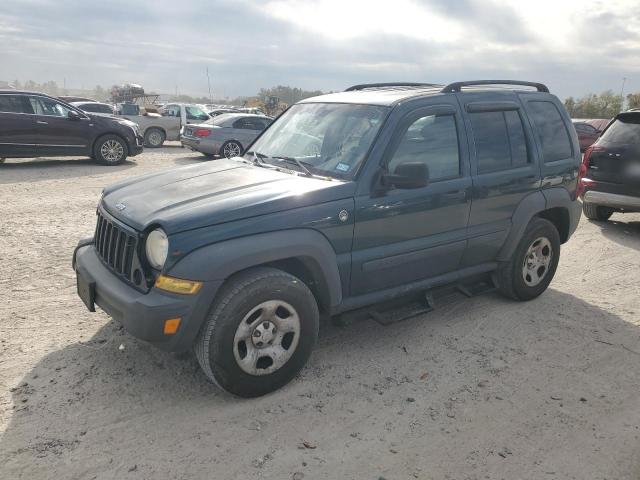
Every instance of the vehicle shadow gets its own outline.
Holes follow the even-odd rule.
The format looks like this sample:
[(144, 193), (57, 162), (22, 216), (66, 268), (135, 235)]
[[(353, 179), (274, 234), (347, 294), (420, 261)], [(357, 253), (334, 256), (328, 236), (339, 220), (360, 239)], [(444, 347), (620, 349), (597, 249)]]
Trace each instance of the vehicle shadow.
[[(277, 421), (269, 415), (289, 411), (286, 422), (300, 422), (291, 449), (295, 454), (297, 438), (320, 426), (299, 414), (320, 408), (325, 414), (323, 422), (337, 425), (346, 405), (351, 406), (364, 399), (357, 397), (372, 394), (365, 386), (386, 384), (382, 364), (396, 364), (399, 368), (398, 378), (416, 379), (409, 382), (424, 383), (428, 371), (433, 388), (419, 391), (433, 407), (447, 401), (462, 372), (477, 372), (480, 367), (510, 405), (525, 404), (534, 387), (539, 391), (554, 384), (579, 397), (594, 384), (609, 396), (616, 396), (617, 381), (638, 382), (637, 355), (622, 349), (623, 339), (628, 349), (640, 350), (639, 328), (612, 314), (571, 295), (550, 289), (540, 299), (522, 304), (507, 300), (495, 294), (447, 302), (434, 312), (384, 327), (368, 319), (345, 327), (323, 324), (317, 349), (300, 376), (282, 390), (258, 399), (242, 400), (221, 392), (205, 380), (192, 354), (167, 354), (131, 337), (112, 321), (105, 324), (90, 340), (66, 346), (43, 357), (11, 390), (12, 417), (0, 441), (0, 478), (120, 478), (137, 469), (141, 479), (166, 477), (139, 473), (143, 466), (180, 477), (177, 456), (202, 468), (214, 468), (216, 449), (230, 443), (253, 442), (237, 461), (250, 462), (269, 449), (260, 433), (263, 420)], [(507, 411), (501, 402), (489, 411), (485, 401), (483, 415), (498, 418), (507, 424), (512, 413), (514, 425), (523, 423), (523, 410)], [(590, 357), (596, 350), (606, 356), (618, 355), (616, 369), (585, 369), (597, 360)], [(389, 390), (389, 395), (403, 403), (407, 392)], [(543, 342), (535, 336), (549, 328), (555, 333)], [(223, 438), (215, 432), (235, 432), (236, 438)], [(490, 349), (481, 351), (479, 346), (486, 344), (490, 336)], [(376, 393), (367, 402), (383, 402)], [(222, 460), (234, 461), (232, 449)], [(404, 388), (401, 383), (392, 382), (388, 388)], [(527, 388), (519, 388), (526, 377)], [(545, 389), (544, 398), (553, 403)], [(561, 312), (578, 312), (573, 317)], [(495, 436), (504, 434), (497, 428)]]
[[(609, 221), (603, 222), (594, 222), (600, 229), (603, 235), (609, 239), (621, 245), (640, 251), (640, 221), (621, 221), (614, 219), (610, 219)], [(634, 214), (634, 218), (638, 218), (638, 216)], [(624, 214), (628, 216), (632, 214)]]
[(117, 166), (100, 165), (90, 158), (34, 158), (32, 159), (7, 159), (5, 163), (0, 164), (0, 184), (45, 181), (55, 179), (71, 178), (112, 173), (119, 170), (126, 170), (136, 166), (136, 161), (128, 160)]

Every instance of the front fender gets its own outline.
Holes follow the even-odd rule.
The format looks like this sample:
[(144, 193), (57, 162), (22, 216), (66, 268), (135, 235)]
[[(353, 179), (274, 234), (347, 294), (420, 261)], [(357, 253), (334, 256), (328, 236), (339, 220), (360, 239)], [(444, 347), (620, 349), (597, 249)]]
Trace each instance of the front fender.
[(327, 293), (331, 307), (341, 304), (342, 298), (342, 289), (336, 254), (328, 240), (319, 232), (309, 229), (294, 229), (258, 234), (229, 240), (202, 247), (190, 253), (176, 263), (167, 273), (174, 277), (203, 281), (218, 281), (227, 279), (233, 274), (251, 267), (296, 257), (311, 266), (315, 277), (319, 275), (323, 278), (315, 278)]

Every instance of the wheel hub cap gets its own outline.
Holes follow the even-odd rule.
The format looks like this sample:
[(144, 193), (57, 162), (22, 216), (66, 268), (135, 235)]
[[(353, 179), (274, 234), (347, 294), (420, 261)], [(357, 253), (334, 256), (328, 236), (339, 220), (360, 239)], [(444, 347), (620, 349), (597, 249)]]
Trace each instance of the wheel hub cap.
[(529, 247), (525, 256), (522, 269), (522, 273), (525, 284), (532, 287), (538, 285), (547, 275), (553, 256), (553, 252), (551, 243), (545, 236), (535, 239)]
[(282, 300), (270, 300), (258, 304), (247, 313), (239, 324), (235, 333), (233, 350), (235, 359), (239, 367), (248, 374), (258, 376), (272, 373), (281, 368), (293, 355), (296, 350), (301, 335), (301, 323), (298, 313), (292, 305)]

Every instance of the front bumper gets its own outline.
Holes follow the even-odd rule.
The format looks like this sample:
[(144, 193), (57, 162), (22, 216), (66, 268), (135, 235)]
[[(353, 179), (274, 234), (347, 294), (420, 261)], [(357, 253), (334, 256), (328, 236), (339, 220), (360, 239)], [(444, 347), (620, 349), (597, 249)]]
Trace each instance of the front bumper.
[(142, 153), (143, 151), (144, 138), (139, 135), (136, 135), (134, 140), (133, 141), (129, 141), (129, 156), (135, 156)]
[[(185, 351), (191, 347), (205, 319), (214, 296), (222, 282), (205, 282), (202, 289), (195, 295), (184, 295), (174, 294), (153, 288), (147, 293), (142, 293), (115, 276), (102, 262), (98, 256), (92, 243), (83, 240), (75, 249), (73, 259), (73, 265), (79, 280), (78, 284), (91, 285), (93, 289), (95, 304), (115, 320), (123, 325), (126, 331), (137, 338), (149, 342), (166, 351)], [(165, 335), (163, 329), (165, 320), (178, 317), (182, 318), (177, 334)]]
[(584, 195), (583, 200), (585, 203), (589, 203), (597, 205), (630, 211), (640, 211), (640, 197), (625, 195), (593, 190), (588, 190)]

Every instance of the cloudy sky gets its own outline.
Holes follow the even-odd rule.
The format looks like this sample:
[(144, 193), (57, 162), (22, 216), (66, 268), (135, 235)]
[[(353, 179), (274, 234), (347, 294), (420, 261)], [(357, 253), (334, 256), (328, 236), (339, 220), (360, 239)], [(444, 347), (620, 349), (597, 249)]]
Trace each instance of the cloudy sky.
[(623, 77), (627, 77), (625, 91), (640, 91), (640, 11), (637, 0), (539, 0), (528, 2), (517, 0), (256, 0), (117, 0), (99, 1), (75, 0), (3, 0), (0, 10), (0, 80), (53, 80), (72, 88), (104, 86), (125, 82), (141, 83), (147, 90), (207, 95), (206, 67), (211, 73), (214, 96), (254, 95), (258, 88), (281, 84), (311, 89), (340, 90), (354, 83), (402, 80), (444, 83), (457, 80), (481, 78), (514, 78), (546, 82), (559, 97), (612, 89), (619, 93)]

